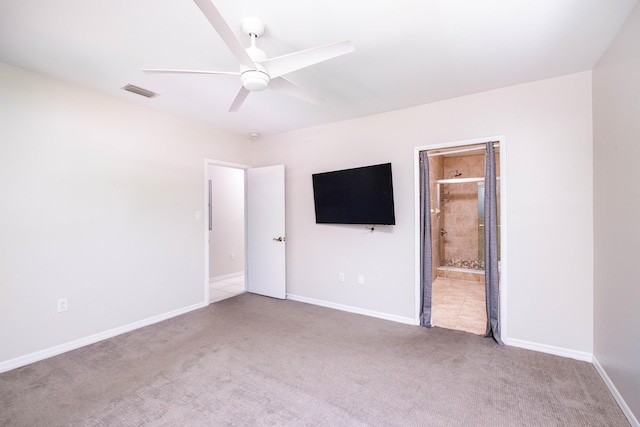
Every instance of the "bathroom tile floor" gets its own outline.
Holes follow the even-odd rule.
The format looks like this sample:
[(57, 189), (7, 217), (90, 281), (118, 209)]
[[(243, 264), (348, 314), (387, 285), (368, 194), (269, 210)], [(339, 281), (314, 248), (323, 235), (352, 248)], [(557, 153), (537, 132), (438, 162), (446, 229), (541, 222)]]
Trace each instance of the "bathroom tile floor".
[(432, 284), (432, 323), (438, 327), (460, 330), (476, 334), (484, 334), (486, 330), (486, 311), (485, 288), (484, 283), (473, 282), (439, 277)]
[(217, 302), (246, 292), (244, 274), (216, 281), (212, 281), (209, 286), (210, 298), (210, 303)]

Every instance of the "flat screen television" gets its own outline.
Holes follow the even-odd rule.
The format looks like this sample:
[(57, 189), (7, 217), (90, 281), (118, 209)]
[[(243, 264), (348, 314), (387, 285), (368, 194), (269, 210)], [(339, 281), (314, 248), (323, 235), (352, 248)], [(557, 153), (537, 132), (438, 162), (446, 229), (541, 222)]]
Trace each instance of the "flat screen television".
[(315, 208), (316, 223), (353, 224), (394, 225), (395, 221), (391, 163), (313, 174), (312, 176)]

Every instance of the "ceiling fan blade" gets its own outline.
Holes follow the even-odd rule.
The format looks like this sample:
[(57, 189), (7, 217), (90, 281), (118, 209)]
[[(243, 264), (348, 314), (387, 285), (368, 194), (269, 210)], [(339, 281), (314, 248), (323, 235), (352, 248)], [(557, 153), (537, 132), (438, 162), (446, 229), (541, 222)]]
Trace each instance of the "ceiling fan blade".
[(325, 101), (324, 99), (313, 94), (292, 82), (282, 77), (276, 77), (270, 81), (268, 88), (273, 89), (282, 93), (317, 105)]
[(169, 69), (142, 69), (142, 71), (146, 73), (169, 74), (208, 74), (229, 75), (233, 75), (237, 76), (240, 75), (240, 72), (228, 72), (218, 71), (196, 70)]
[(271, 58), (260, 63), (266, 70), (271, 78), (277, 77), (309, 66), (314, 64), (328, 60), (354, 51), (354, 47), (351, 41), (343, 41), (313, 48), (277, 57)]
[(245, 49), (219, 11), (211, 1), (212, 0), (194, 0), (194, 1), (230, 50), (240, 65), (250, 68), (255, 68), (254, 64)]
[(229, 112), (237, 112), (244, 101), (250, 92), (250, 91), (246, 89), (242, 86), (241, 88), (236, 96), (229, 109)]

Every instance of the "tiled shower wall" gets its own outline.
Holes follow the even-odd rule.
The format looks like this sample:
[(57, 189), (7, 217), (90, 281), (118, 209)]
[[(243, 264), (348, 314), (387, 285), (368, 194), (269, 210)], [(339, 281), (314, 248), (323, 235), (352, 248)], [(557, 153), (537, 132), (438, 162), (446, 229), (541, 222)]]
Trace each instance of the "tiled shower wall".
[[(444, 184), (441, 188), (441, 208), (443, 212), (442, 227), (448, 233), (441, 237), (444, 248), (443, 259), (459, 261), (478, 261), (478, 183), (463, 183), (461, 184)], [(471, 155), (473, 156), (449, 157), (444, 158), (444, 169), (445, 179), (454, 178), (476, 178), (484, 176), (484, 155)], [(460, 176), (455, 176), (457, 172)]]
[[(442, 228), (447, 231), (446, 235), (441, 237), (441, 242), (444, 249), (438, 261), (440, 265), (443, 260), (453, 260), (465, 263), (469, 261), (473, 262), (484, 261), (478, 259), (478, 183), (448, 184), (442, 185), (441, 190)], [(475, 178), (484, 177), (484, 171), (485, 165), (484, 154), (453, 157), (444, 157), (444, 179), (457, 178)], [(496, 155), (497, 171), (499, 177), (499, 155)], [(456, 177), (456, 173), (461, 174)]]

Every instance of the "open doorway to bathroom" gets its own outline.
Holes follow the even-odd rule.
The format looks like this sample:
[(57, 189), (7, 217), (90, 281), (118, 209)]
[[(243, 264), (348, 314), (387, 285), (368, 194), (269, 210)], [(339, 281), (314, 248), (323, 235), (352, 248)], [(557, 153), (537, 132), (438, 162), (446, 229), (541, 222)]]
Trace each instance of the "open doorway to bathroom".
[[(484, 223), (484, 196), (485, 144), (472, 144), (442, 149), (428, 150), (432, 240), (432, 278), (431, 319), (434, 326), (465, 331), (476, 334), (485, 334), (487, 326), (487, 314), (485, 288)], [(498, 233), (500, 233), (500, 210), (499, 147), (496, 148), (498, 211)]]
[(207, 194), (209, 274), (209, 302), (214, 303), (246, 292), (245, 281), (245, 169), (215, 164), (207, 164)]

